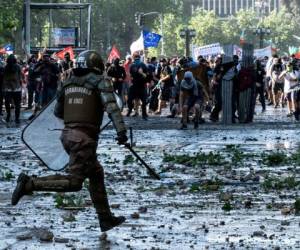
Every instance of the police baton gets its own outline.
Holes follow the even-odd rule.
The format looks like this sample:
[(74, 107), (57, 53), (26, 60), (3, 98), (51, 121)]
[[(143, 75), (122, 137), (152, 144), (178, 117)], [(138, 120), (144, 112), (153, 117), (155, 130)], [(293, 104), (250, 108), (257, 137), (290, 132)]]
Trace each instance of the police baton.
[(161, 179), (159, 175), (142, 159), (134, 150), (130, 145), (130, 144), (127, 143), (123, 145), (125, 146), (125, 147), (130, 150), (131, 153), (141, 162), (144, 167), (146, 167), (150, 174), (151, 175), (157, 179), (158, 180), (160, 180)]

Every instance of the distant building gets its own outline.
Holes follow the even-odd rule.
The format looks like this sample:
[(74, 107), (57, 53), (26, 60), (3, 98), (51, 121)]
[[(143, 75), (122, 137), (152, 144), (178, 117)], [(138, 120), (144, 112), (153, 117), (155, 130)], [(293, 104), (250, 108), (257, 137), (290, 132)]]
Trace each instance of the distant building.
[(205, 10), (213, 11), (220, 17), (226, 18), (227, 17), (233, 15), (240, 10), (244, 10), (253, 9), (264, 13), (267, 14), (273, 11), (277, 11), (280, 9), (281, 3), (280, 5), (280, 0), (193, 0), (191, 1), (190, 1), (192, 8), (192, 12), (197, 8), (201, 8)]

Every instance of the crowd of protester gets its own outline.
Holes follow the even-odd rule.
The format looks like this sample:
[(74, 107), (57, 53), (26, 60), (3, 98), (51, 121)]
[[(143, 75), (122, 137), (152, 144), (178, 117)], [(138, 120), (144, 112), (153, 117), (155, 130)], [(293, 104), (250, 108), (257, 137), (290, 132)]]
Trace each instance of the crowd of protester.
[[(233, 88), (232, 93), (232, 122), (253, 122), (254, 108), (260, 103), (262, 113), (266, 111), (266, 105), (272, 105), (275, 109), (287, 107), (287, 116), (300, 120), (300, 99), (299, 82), (300, 78), (299, 63), (293, 56), (280, 58), (276, 55), (254, 60), (247, 82), (241, 80), (243, 75), (243, 69), (240, 58), (233, 56), (231, 64), (223, 64), (221, 55), (213, 58), (206, 58), (199, 56), (196, 62), (187, 57), (161, 58), (152, 57), (145, 60), (140, 54), (136, 53), (132, 55), (127, 55), (125, 61), (118, 58), (106, 64), (106, 73), (111, 79), (115, 92), (123, 100), (124, 106), (123, 115), (134, 117), (141, 115), (143, 119), (147, 120), (149, 114), (156, 116), (166, 114), (170, 118), (181, 117), (181, 129), (187, 129), (188, 123), (193, 122), (194, 128), (198, 128), (199, 124), (206, 122), (202, 115), (204, 111), (209, 113), (209, 121), (214, 122), (219, 121), (222, 108), (222, 86), (223, 78), (230, 69), (232, 73)], [(21, 106), (25, 110), (31, 110), (36, 113), (54, 98), (58, 87), (63, 78), (63, 73), (76, 65), (70, 58), (70, 54), (66, 53), (63, 60), (58, 60), (45, 53), (38, 56), (32, 55), (27, 62), (19, 61), (14, 55), (10, 55), (5, 59), (0, 60), (0, 114), (5, 122), (9, 123), (12, 119), (11, 110), (15, 110), (14, 121), (20, 123)], [(245, 88), (251, 88), (251, 94), (254, 98), (252, 113), (245, 121), (239, 120), (237, 109), (241, 103), (239, 93)]]

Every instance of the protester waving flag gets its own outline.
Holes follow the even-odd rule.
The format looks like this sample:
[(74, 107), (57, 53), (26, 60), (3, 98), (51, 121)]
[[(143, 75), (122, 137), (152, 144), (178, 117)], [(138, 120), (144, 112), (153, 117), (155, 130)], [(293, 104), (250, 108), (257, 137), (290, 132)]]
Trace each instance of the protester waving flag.
[(57, 52), (55, 55), (56, 57), (60, 59), (64, 59), (64, 55), (67, 53), (71, 54), (70, 55), (70, 59), (73, 60), (74, 58), (74, 52), (72, 46), (67, 46), (69, 47), (66, 47), (62, 50)]
[(114, 44), (113, 46), (110, 53), (108, 58), (108, 62), (109, 62), (111, 63), (114, 59), (119, 58), (121, 57), (120, 53), (116, 46)]

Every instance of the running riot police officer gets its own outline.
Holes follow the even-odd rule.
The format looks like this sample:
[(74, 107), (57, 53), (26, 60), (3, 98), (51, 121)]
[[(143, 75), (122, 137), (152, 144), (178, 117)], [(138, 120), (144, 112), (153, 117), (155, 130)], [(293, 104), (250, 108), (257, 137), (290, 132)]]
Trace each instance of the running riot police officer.
[(75, 192), (80, 190), (85, 179), (89, 178), (89, 192), (93, 203), (99, 218), (100, 226), (102, 232), (109, 230), (121, 224), (125, 221), (125, 216), (116, 217), (111, 213), (104, 182), (104, 174), (103, 169), (97, 159), (96, 151), (98, 143), (98, 139), (104, 111), (108, 113), (117, 132), (117, 140), (119, 144), (123, 144), (127, 143), (126, 128), (121, 113), (113, 93), (113, 87), (109, 78), (107, 78), (104, 72), (104, 64), (101, 57), (97, 52), (88, 50), (79, 54), (76, 63), (76, 68), (69, 71), (69, 73), (58, 92), (57, 102), (54, 113), (59, 118), (64, 120), (65, 127), (62, 132), (61, 139), (63, 145), (70, 158), (69, 160), (68, 175), (54, 175), (42, 177), (31, 177), (23, 173), (18, 177), (17, 184), (12, 196), (12, 205), (16, 205), (21, 197), (35, 191)]

